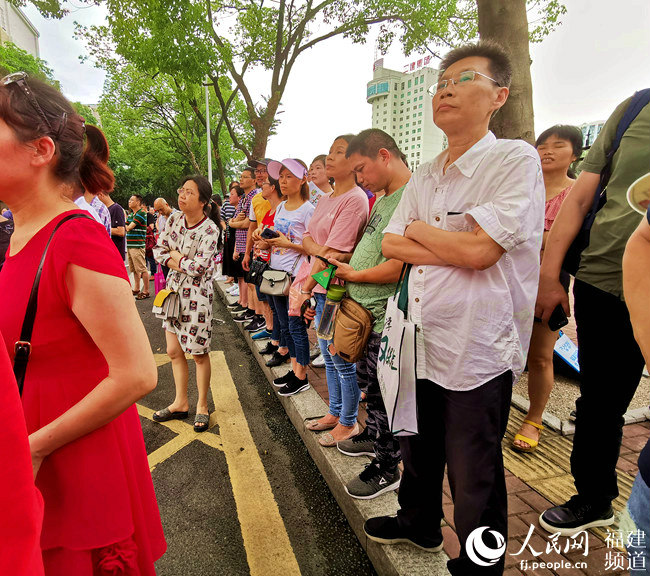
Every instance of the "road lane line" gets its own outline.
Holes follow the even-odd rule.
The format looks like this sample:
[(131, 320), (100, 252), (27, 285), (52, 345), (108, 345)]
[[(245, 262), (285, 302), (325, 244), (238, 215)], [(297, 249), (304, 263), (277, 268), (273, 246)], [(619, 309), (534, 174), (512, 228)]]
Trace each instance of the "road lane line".
[(150, 471), (153, 471), (157, 465), (168, 459), (187, 445), (195, 440), (195, 438), (188, 434), (180, 434), (147, 456), (150, 468)]
[(263, 465), (252, 437), (229, 370), (223, 351), (211, 351), (210, 356), (212, 368), (211, 389), (220, 430), (220, 435), (229, 470), (232, 487), (251, 576), (267, 576), (274, 573), (289, 576), (300, 575), (300, 570)]

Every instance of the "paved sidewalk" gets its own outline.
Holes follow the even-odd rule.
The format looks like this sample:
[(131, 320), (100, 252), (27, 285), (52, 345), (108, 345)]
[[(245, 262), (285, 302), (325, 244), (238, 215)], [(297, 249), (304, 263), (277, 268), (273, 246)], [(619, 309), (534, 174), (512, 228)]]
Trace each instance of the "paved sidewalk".
[[(565, 576), (584, 575), (591, 576), (628, 574), (628, 561), (621, 546), (621, 537), (625, 539), (632, 528), (621, 516), (637, 471), (638, 456), (650, 433), (650, 422), (646, 421), (625, 426), (621, 455), (617, 464), (620, 496), (614, 503), (618, 522), (608, 530), (599, 529), (588, 533), (588, 554), (584, 555), (584, 542), (561, 537), (554, 540), (538, 524), (539, 515), (544, 509), (567, 500), (573, 493), (573, 483), (570, 471), (570, 455), (572, 438), (549, 429), (544, 431), (537, 451), (533, 454), (519, 454), (509, 447), (524, 417), (523, 413), (513, 405), (503, 447), (508, 492), (509, 536), (506, 553), (506, 576), (550, 575)], [(402, 552), (399, 562), (408, 562), (409, 554), (413, 550), (414, 562), (408, 570), (403, 570), (389, 553), (378, 562), (373, 553), (376, 545), (367, 541), (358, 525), (359, 519), (350, 517), (348, 503), (341, 499), (353, 500), (342, 491), (342, 486), (334, 487), (321, 463), (308, 444), (312, 454), (379, 574), (448, 574), (443, 563), (436, 561), (436, 567), (408, 546), (378, 547), (383, 549), (400, 548)], [(455, 558), (459, 551), (459, 543), (454, 529), (453, 506), (448, 482), (445, 477), (443, 505), (447, 525), (443, 527), (445, 554)], [(325, 369), (309, 366), (308, 373), (310, 384), (326, 404), (328, 399)], [(360, 458), (343, 458), (342, 465), (357, 469)], [(388, 500), (389, 494), (368, 502), (377, 502), (386, 499), (396, 512), (396, 499)], [(366, 415), (363, 402), (359, 411), (359, 420), (363, 425)], [(316, 342), (314, 329), (310, 329), (310, 342)], [(256, 345), (248, 338), (249, 345), (256, 351)], [(541, 562), (551, 567), (538, 567)], [(223, 297), (223, 285), (219, 285)]]

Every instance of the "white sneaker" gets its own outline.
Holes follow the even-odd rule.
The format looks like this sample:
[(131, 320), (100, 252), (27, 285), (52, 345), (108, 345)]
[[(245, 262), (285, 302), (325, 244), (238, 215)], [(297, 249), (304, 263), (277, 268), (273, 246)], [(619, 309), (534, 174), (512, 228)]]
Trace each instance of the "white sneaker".
[(325, 362), (323, 357), (321, 353), (310, 363), (315, 367), (323, 367), (325, 366)]
[(237, 284), (235, 284), (226, 291), (231, 294), (232, 294), (235, 292), (239, 292), (239, 288)]

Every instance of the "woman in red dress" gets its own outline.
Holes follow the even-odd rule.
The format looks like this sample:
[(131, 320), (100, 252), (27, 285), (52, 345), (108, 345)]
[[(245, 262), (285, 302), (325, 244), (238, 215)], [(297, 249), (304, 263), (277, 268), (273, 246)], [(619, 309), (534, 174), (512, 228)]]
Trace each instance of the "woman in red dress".
[[(79, 218), (64, 223), (52, 239), (41, 276), (37, 310), (22, 398), (36, 483), (43, 496), (45, 507), (41, 543), (46, 576), (155, 575), (153, 562), (163, 554), (166, 548), (135, 402), (155, 387), (157, 374), (148, 340), (133, 301), (123, 262), (102, 226), (90, 219)], [(19, 72), (0, 80), (0, 198), (11, 207), (16, 225), (0, 280), (3, 313), (0, 319), (0, 331), (10, 356), (19, 337), (33, 280), (48, 238), (59, 221), (70, 213), (84, 214), (69, 199), (71, 187), (80, 186), (93, 193), (113, 189), (113, 174), (107, 166), (108, 146), (100, 129), (87, 125), (58, 91)]]

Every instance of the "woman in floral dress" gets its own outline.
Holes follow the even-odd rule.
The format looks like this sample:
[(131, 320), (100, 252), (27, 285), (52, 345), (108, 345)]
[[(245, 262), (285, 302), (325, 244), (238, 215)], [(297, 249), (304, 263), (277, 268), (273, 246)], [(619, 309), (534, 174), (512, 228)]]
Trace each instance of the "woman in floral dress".
[(196, 433), (208, 430), (209, 415), (207, 398), (211, 374), (211, 369), (209, 356), (212, 321), (214, 259), (221, 244), (221, 233), (219, 207), (211, 201), (212, 189), (207, 179), (201, 176), (186, 177), (178, 192), (179, 211), (171, 214), (154, 250), (155, 260), (171, 269), (167, 279), (167, 288), (179, 293), (180, 307), (178, 318), (163, 320), (163, 327), (166, 333), (167, 353), (171, 359), (176, 391), (175, 399), (170, 406), (154, 413), (153, 419), (160, 422), (175, 419), (184, 419), (188, 417), (188, 366), (185, 354), (191, 354), (195, 362), (198, 393), (198, 398), (194, 426)]

